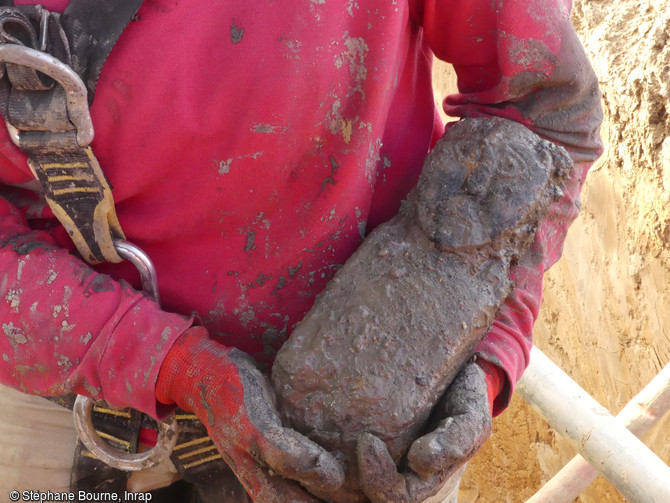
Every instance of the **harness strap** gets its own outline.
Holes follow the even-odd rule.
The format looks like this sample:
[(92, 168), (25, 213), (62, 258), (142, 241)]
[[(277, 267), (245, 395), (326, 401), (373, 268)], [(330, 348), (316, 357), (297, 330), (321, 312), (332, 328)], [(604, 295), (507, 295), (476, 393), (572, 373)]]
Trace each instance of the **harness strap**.
[(183, 480), (196, 486), (198, 490), (199, 500), (203, 503), (248, 503), (250, 500), (245, 490), (219, 453), (204, 426), (194, 414), (178, 409), (176, 415), (179, 430), (177, 443), (171, 455), (171, 459)]
[(67, 152), (31, 156), (28, 161), (31, 168), (36, 175), (45, 191), (45, 197), (55, 215), (68, 231), (82, 256), (92, 263), (104, 261), (117, 262), (123, 260), (118, 256), (113, 244), (115, 240), (123, 239), (124, 236), (117, 218), (110, 187), (91, 149), (85, 148)]
[[(70, 484), (72, 492), (86, 491), (92, 493), (116, 493), (120, 501), (124, 501), (124, 495), (131, 472), (126, 472), (112, 467), (97, 458), (78, 439), (76, 445)], [(134, 409), (126, 409), (119, 411), (108, 409), (95, 404), (90, 415), (97, 433), (115, 448), (127, 453), (133, 453), (137, 452), (139, 430), (142, 423), (142, 414)]]
[(88, 90), (88, 97), (89, 105), (93, 102), (97, 81), (102, 68), (113, 47), (121, 34), (136, 14), (143, 0), (71, 0), (62, 16), (62, 26), (68, 38), (72, 57), (72, 68), (80, 75)]
[[(195, 415), (181, 409), (177, 409), (178, 434), (177, 443), (171, 455), (171, 459), (181, 477), (186, 482), (197, 487), (200, 503), (250, 503), (250, 499), (242, 485), (228, 466), (214, 444), (204, 426)], [(85, 448), (81, 442), (77, 442), (75, 457), (71, 479), (71, 490), (77, 493), (81, 490), (91, 492), (115, 493), (119, 495), (119, 501), (123, 501), (130, 472), (126, 472), (112, 468), (99, 460)], [(91, 416), (97, 432), (115, 447), (126, 452), (136, 452), (140, 427), (152, 427), (151, 419), (134, 410), (128, 409), (117, 411), (95, 404)], [(72, 400), (61, 405), (72, 406)]]
[[(250, 499), (242, 486), (217, 450), (206, 429), (195, 415), (181, 409), (177, 409), (178, 435), (177, 443), (171, 455), (171, 460), (184, 481), (196, 486), (201, 503), (249, 503)], [(81, 490), (92, 493), (102, 492), (118, 494), (122, 502), (130, 473), (113, 468), (96, 458), (81, 442), (77, 440), (71, 482), (71, 490), (77, 493)], [(114, 410), (95, 404), (91, 416), (96, 432), (117, 448), (126, 452), (136, 452), (140, 427), (152, 427), (151, 419), (132, 409)], [(56, 403), (71, 409), (74, 402), (74, 394), (50, 399)]]
[[(143, 0), (72, 0), (62, 15), (48, 12), (40, 6), (0, 7), (0, 44), (11, 44), (53, 56), (59, 62), (67, 66), (64, 70), (55, 65), (58, 75), (50, 73), (52, 66), (37, 69), (40, 60), (30, 60), (30, 64), (21, 65), (20, 61), (35, 55), (29, 51), (13, 51), (19, 59), (6, 62), (4, 75), (0, 84), (0, 112), (8, 123), (13, 140), (29, 157), (29, 165), (45, 190), (45, 198), (54, 214), (69, 233), (82, 257), (90, 263), (122, 261), (113, 246), (113, 241), (124, 238), (115, 210), (110, 187), (89, 145), (93, 134), (87, 107), (92, 103), (100, 71), (118, 38), (139, 8)], [(86, 86), (81, 90), (74, 89), (61, 79), (67, 77), (67, 68), (71, 68)], [(77, 117), (84, 114), (89, 118), (85, 126)]]
[[(29, 157), (29, 165), (45, 191), (45, 198), (53, 212), (68, 232), (82, 257), (90, 263), (122, 261), (113, 246), (113, 241), (124, 237), (115, 210), (111, 189), (92, 151), (88, 146), (94, 135), (88, 108), (93, 98), (99, 73), (116, 40), (141, 4), (141, 0), (114, 2), (99, 0), (73, 0), (63, 14), (51, 13), (39, 6), (0, 7), (0, 59), (5, 62), (5, 70), (0, 85), (0, 112), (6, 120), (12, 139)], [(90, 23), (80, 21), (78, 16), (87, 16), (96, 13)], [(89, 30), (101, 30), (98, 37)]]

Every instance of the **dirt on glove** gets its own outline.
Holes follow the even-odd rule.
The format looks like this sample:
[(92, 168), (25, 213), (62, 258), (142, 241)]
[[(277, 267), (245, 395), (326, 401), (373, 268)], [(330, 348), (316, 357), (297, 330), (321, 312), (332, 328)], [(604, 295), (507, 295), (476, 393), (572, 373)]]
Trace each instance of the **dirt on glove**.
[(292, 427), (341, 457), (346, 469), (346, 484), (330, 501), (364, 501), (359, 489), (355, 454), (358, 437), (368, 432), (383, 440), (397, 463), (420, 434), (434, 405), (487, 332), (498, 309), (510, 291), (509, 268), (531, 245), (535, 230), (561, 192), (559, 186), (572, 164), (566, 152), (516, 122), (495, 118), (464, 119), (451, 126), (426, 159), (421, 176), (396, 217), (372, 232), (317, 298), (315, 304), (278, 353), (271, 375), (280, 410)]

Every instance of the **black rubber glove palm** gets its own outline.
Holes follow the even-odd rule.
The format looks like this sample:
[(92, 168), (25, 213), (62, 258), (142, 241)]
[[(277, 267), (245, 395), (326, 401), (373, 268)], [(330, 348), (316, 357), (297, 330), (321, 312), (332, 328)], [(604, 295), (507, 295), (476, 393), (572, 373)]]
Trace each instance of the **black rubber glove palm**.
[(410, 447), (407, 457), (408, 470), (399, 472), (384, 443), (372, 434), (364, 434), (358, 442), (357, 456), (361, 486), (369, 499), (374, 503), (418, 503), (436, 494), (459, 468), (473, 456), (490, 435), (492, 420), (488, 401), (485, 372), (473, 361), (462, 368), (433, 411), (434, 422), (438, 424), (430, 433), (417, 439)]

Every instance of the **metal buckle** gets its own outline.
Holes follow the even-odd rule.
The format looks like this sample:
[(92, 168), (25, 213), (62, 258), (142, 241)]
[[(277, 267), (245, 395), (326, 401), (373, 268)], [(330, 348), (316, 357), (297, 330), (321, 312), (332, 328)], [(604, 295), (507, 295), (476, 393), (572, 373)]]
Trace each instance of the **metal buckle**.
[[(76, 429), (82, 442), (93, 455), (110, 466), (125, 471), (137, 471), (150, 468), (156, 465), (169, 456), (177, 442), (177, 422), (173, 414), (159, 422), (158, 439), (155, 447), (141, 453), (132, 454), (117, 450), (102, 440), (95, 430), (91, 418), (91, 412), (94, 400), (78, 394), (73, 410)], [(122, 240), (116, 240), (113, 245), (121, 257), (130, 261), (140, 272), (144, 292), (157, 302), (159, 301), (155, 269), (150, 259), (143, 250), (129, 242)]]
[[(14, 44), (0, 44), (0, 63), (8, 63), (32, 68), (52, 78), (62, 86), (66, 93), (68, 118), (76, 130), (77, 144), (83, 148), (90, 144), (94, 136), (94, 131), (89, 109), (87, 95), (87, 88), (77, 73), (70, 67), (51, 55), (25, 46)], [(20, 131), (7, 123), (8, 131), (13, 142), (20, 147)]]

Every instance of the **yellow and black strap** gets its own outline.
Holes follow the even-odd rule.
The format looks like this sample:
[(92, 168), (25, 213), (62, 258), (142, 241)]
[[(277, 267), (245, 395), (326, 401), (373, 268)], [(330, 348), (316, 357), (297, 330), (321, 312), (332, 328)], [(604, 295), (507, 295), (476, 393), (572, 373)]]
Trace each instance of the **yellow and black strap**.
[[(71, 489), (77, 493), (81, 490), (93, 493), (101, 493), (116, 494), (120, 501), (124, 501), (128, 478), (131, 473), (115, 469), (98, 459), (79, 440), (76, 445), (71, 480)], [(115, 448), (127, 453), (137, 453), (138, 436), (142, 420), (142, 414), (134, 409), (115, 410), (96, 405), (92, 409), (91, 416), (97, 433)]]
[[(122, 261), (114, 249), (113, 241), (124, 237), (115, 210), (110, 187), (89, 145), (93, 135), (92, 125), (87, 131), (86, 141), (82, 141), (81, 115), (88, 117), (86, 124), (91, 124), (88, 106), (92, 100), (99, 72), (114, 43), (141, 4), (141, 0), (131, 0), (122, 2), (91, 0), (70, 2), (63, 14), (48, 12), (39, 5), (17, 6), (2, 6), (10, 2), (0, 0), (0, 41), (4, 63), (0, 69), (0, 113), (8, 125), (13, 140), (29, 157), (29, 165), (41, 184), (47, 203), (70, 235), (83, 258), (91, 263)], [(79, 83), (74, 89), (68, 89), (55, 73)]]
[(177, 469), (183, 480), (192, 484), (198, 488), (199, 501), (210, 503), (247, 503), (251, 501), (242, 485), (237, 479), (222, 457), (202, 424), (194, 414), (178, 409), (176, 415), (179, 430), (177, 443), (171, 455), (171, 460)]
[(29, 164), (45, 191), (45, 198), (54, 214), (66, 229), (83, 258), (90, 263), (107, 262), (118, 262), (122, 260), (114, 249), (114, 240), (123, 239), (124, 235), (116, 215), (114, 203), (110, 187), (91, 149), (87, 148), (61, 154), (41, 155), (34, 155), (29, 158)]

